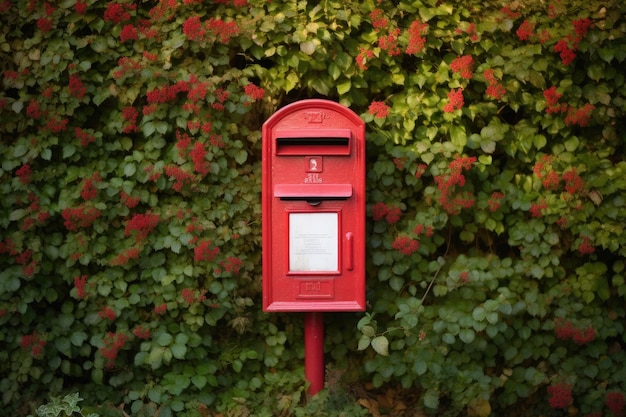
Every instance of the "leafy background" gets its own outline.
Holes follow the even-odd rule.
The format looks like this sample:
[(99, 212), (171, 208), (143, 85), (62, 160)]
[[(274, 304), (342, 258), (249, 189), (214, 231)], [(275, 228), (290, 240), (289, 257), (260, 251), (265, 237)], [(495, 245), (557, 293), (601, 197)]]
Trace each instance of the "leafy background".
[[(102, 415), (362, 415), (623, 415), (626, 384), (625, 326), (625, 108), (626, 11), (622, 1), (405, 1), (169, 0), (147, 1), (7, 0), (0, 2), (1, 133), (0, 202), (0, 389), (5, 414), (29, 414), (46, 396), (77, 392)], [(264, 120), (285, 104), (312, 96), (336, 100), (361, 115), (368, 130), (368, 311), (364, 314), (331, 314), (326, 327), (327, 389), (307, 403), (304, 398), (302, 315), (261, 312), (260, 128)]]

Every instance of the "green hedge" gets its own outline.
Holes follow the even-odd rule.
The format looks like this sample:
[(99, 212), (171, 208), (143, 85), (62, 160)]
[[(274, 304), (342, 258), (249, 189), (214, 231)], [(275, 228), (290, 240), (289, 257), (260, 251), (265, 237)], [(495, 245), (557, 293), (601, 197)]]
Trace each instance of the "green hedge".
[[(1, 133), (0, 202), (0, 388), (4, 410), (19, 415), (44, 396), (79, 391), (89, 404), (112, 404), (134, 415), (207, 415), (213, 411), (236, 415), (334, 415), (332, 410), (367, 411), (338, 389), (355, 384), (402, 388), (420, 400), (416, 406), (436, 415), (496, 415), (523, 411), (529, 414), (623, 416), (626, 385), (625, 295), (626, 213), (625, 109), (626, 11), (622, 1), (406, 1), (168, 0), (148, 1), (0, 0)], [(308, 97), (327, 97), (352, 108), (368, 125), (368, 311), (364, 314), (329, 314), (326, 347), (335, 377), (317, 402), (304, 406), (302, 316), (261, 312), (260, 128), (264, 120), (285, 104)]]

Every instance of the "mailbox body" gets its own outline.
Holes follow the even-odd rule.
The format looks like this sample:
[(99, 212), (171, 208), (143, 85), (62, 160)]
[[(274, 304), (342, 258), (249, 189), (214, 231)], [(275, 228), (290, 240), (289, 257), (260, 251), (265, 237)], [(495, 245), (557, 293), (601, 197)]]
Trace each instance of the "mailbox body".
[(301, 311), (305, 312), (338, 311), (363, 311), (365, 307), (365, 126), (359, 116), (340, 104), (328, 100), (310, 99), (293, 103), (279, 110), (264, 123), (262, 131), (263, 148), (262, 163), (263, 283), (263, 311)]

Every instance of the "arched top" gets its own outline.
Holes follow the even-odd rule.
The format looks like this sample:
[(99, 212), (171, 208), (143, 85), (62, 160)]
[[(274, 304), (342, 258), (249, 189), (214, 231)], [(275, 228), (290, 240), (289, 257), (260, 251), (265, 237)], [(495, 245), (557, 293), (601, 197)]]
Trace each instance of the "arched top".
[[(364, 121), (354, 111), (336, 102), (325, 99), (305, 99), (287, 105), (276, 111), (264, 124), (266, 128), (270, 129), (283, 120), (294, 114), (301, 114), (310, 110), (309, 116), (313, 119), (317, 117), (324, 117), (323, 113), (325, 110), (329, 114), (335, 113), (344, 117), (357, 127), (364, 127)], [(313, 124), (316, 120), (310, 120)], [(323, 112), (321, 113), (314, 113), (316, 112)]]

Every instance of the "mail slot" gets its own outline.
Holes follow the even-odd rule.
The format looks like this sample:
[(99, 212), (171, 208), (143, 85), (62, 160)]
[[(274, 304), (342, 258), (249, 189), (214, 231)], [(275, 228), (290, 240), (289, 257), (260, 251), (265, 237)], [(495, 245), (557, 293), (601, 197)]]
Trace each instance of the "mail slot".
[(359, 116), (344, 106), (329, 100), (311, 99), (291, 104), (277, 111), (263, 125), (262, 136), (263, 310), (272, 312), (287, 311), (319, 312), (330, 311), (363, 311), (365, 307), (365, 126)]

